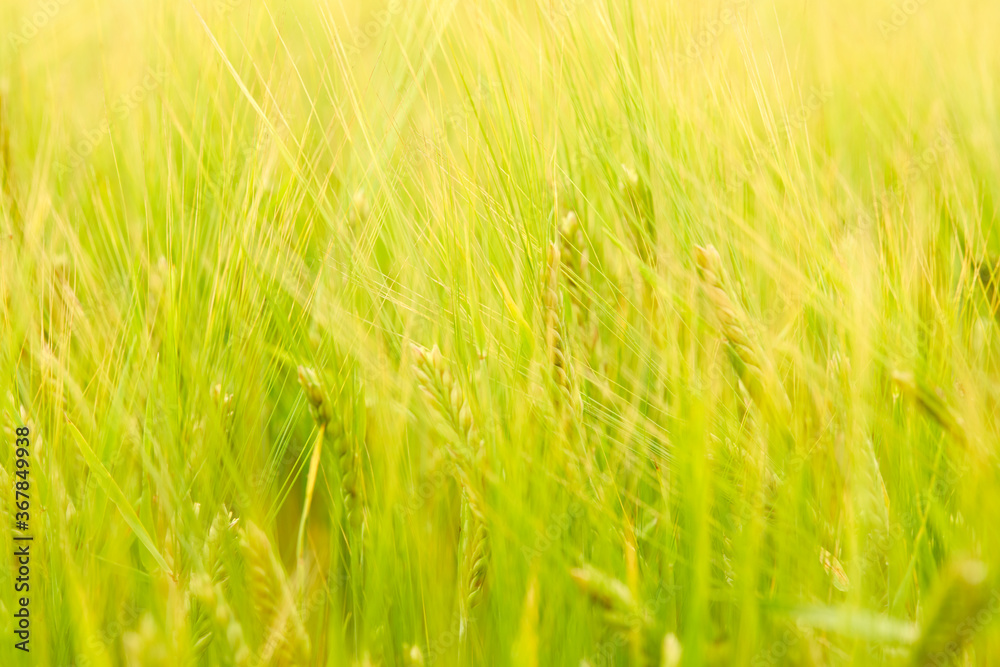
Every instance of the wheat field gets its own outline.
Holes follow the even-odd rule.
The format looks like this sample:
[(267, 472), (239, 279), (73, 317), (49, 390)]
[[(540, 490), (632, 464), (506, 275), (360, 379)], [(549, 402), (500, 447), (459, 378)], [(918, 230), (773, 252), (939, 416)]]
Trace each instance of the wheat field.
[(380, 666), (987, 665), (1000, 663), (1000, 421), (1000, 235), (997, 228), (1000, 185), (1000, 5), (982, 0), (706, 0), (7, 0), (0, 2), (0, 509), (0, 664), (49, 666), (318, 665)]

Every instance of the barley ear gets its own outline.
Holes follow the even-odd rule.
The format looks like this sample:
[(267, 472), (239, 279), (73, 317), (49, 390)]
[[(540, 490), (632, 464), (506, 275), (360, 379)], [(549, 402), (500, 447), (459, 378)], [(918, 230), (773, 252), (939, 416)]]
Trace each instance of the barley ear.
[[(364, 407), (363, 385), (352, 374), (351, 378), (353, 385), (350, 397), (352, 402), (349, 414), (354, 416), (349, 419), (345, 416), (345, 428), (340, 429), (339, 437), (333, 438), (333, 449), (339, 471), (344, 517), (346, 524), (355, 529), (359, 528), (364, 520), (364, 483), (361, 462), (361, 445), (364, 441), (364, 415), (354, 415), (354, 405), (358, 405), (363, 411)], [(346, 427), (346, 423), (350, 423), (350, 428)]]
[(578, 587), (601, 612), (601, 619), (610, 632), (631, 636), (639, 652), (637, 659), (643, 664), (658, 662), (662, 641), (653, 629), (653, 619), (647, 609), (636, 601), (627, 585), (588, 564), (571, 570), (571, 575)]
[(227, 431), (231, 430), (235, 416), (234, 405), (234, 398), (233, 394), (224, 392), (221, 383), (216, 383), (211, 389), (210, 396), (219, 411), (223, 427)]
[(432, 407), (455, 431), (460, 436), (462, 447), (458, 452), (454, 452), (459, 460), (470, 462), (474, 459), (482, 456), (485, 444), (479, 433), (470, 407), (460, 384), (450, 371), (440, 350), (436, 344), (429, 350), (414, 343), (412, 347), (414, 358), (413, 367), (421, 390)]
[(368, 201), (365, 190), (362, 188), (356, 191), (352, 197), (349, 217), (352, 230), (356, 235), (361, 232), (361, 225), (368, 219), (371, 214), (371, 208)]
[(602, 612), (602, 619), (609, 628), (620, 631), (647, 626), (650, 620), (633, 596), (627, 585), (588, 564), (571, 570), (571, 576), (578, 587)]
[(310, 411), (318, 426), (323, 427), (329, 423), (331, 416), (331, 406), (318, 373), (312, 368), (300, 365), (297, 369), (298, 380), (303, 389), (309, 404)]
[(467, 613), (476, 608), (482, 600), (487, 574), (490, 546), (488, 530), (484, 514), (474, 490), (466, 487), (465, 492), (463, 531), (466, 540), (464, 555), (465, 584), (464, 588), (465, 602), (464, 606)]
[[(224, 638), (234, 663), (240, 666), (250, 664), (251, 653), (247, 644), (242, 626), (233, 614), (224, 596), (221, 584), (217, 582), (213, 582), (211, 577), (204, 573), (194, 573), (189, 584), (190, 594), (200, 602), (208, 610), (214, 624)], [(202, 636), (195, 648), (203, 652), (214, 638), (212, 634)]]
[(480, 493), (485, 462), (485, 444), (479, 434), (471, 408), (457, 379), (452, 375), (437, 345), (430, 350), (414, 344), (414, 369), (421, 389), (434, 409), (459, 435), (462, 441), (462, 449), (451, 453), (454, 472), (463, 492), (462, 515), (462, 541), (461, 556), (462, 588), (460, 592), (461, 630), (464, 635), (470, 612), (482, 601), (490, 553), (490, 540)]
[[(189, 595), (199, 599), (196, 593), (203, 592), (203, 587), (198, 586), (196, 578), (206, 576), (208, 585), (225, 584), (228, 579), (228, 573), (225, 566), (224, 555), (227, 545), (227, 538), (230, 538), (236, 523), (231, 513), (223, 507), (214, 517), (201, 550), (203, 572), (196, 572), (189, 587)], [(200, 655), (212, 641), (211, 616), (212, 607), (208, 606), (208, 614), (202, 613), (200, 608), (192, 609), (192, 633), (195, 638), (194, 643), (195, 654)]]
[(284, 568), (280, 563), (266, 534), (251, 521), (247, 521), (240, 534), (240, 544), (246, 566), (247, 583), (258, 619), (265, 632), (265, 641), (262, 650), (261, 662), (266, 663), (270, 656), (276, 655), (283, 664), (307, 664), (310, 651), (310, 642), (292, 596)]
[(727, 290), (727, 280), (718, 251), (712, 245), (695, 247), (695, 258), (701, 283), (710, 304), (721, 333), (728, 343), (733, 364), (754, 401), (764, 409), (772, 412), (782, 422), (787, 422), (791, 407), (787, 396), (770, 361), (750, 335), (747, 324), (747, 317), (730, 296)]
[(147, 612), (143, 615), (137, 630), (125, 632), (122, 637), (122, 642), (126, 663), (130, 665), (147, 665), (151, 667), (166, 666), (166, 648), (162, 631), (158, 626), (151, 612)]
[(564, 271), (572, 298), (575, 322), (588, 357), (588, 362), (592, 365), (597, 365), (600, 361), (599, 350), (600, 332), (596, 309), (588, 290), (592, 288), (589, 251), (576, 214), (570, 210), (560, 226), (560, 246), (566, 258)]
[(561, 254), (557, 244), (551, 243), (548, 249), (543, 298), (546, 332), (546, 341), (555, 392), (554, 401), (561, 414), (564, 432), (569, 433), (576, 427), (576, 418), (582, 410), (581, 398), (578, 392), (562, 321), (562, 296), (559, 289), (560, 260)]
[(210, 576), (212, 583), (225, 583), (228, 575), (224, 565), (223, 554), (226, 548), (226, 543), (235, 534), (234, 530), (239, 520), (234, 518), (232, 513), (223, 506), (213, 519), (202, 550), (202, 558), (207, 572)]
[(626, 214), (635, 242), (638, 255), (647, 265), (653, 258), (653, 247), (655, 240), (655, 229), (654, 222), (652, 192), (636, 170), (626, 165), (622, 165), (622, 176), (619, 182), (619, 192), (624, 201)]
[(572, 290), (577, 291), (583, 289), (590, 283), (589, 264), (589, 258), (579, 220), (574, 211), (569, 211), (564, 217), (559, 226), (559, 245), (563, 260), (563, 267), (567, 282)]

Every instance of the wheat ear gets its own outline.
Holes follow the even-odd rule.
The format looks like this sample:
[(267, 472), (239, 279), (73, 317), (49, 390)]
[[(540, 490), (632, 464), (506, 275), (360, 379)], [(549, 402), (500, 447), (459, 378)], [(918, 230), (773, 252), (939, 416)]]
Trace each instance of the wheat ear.
[(258, 618), (266, 633), (267, 639), (262, 650), (261, 663), (266, 663), (272, 655), (277, 655), (281, 664), (309, 664), (310, 642), (292, 596), (285, 571), (280, 563), (266, 534), (252, 522), (247, 521), (240, 533), (240, 543), (247, 569), (248, 585)]
[(649, 620), (635, 600), (627, 585), (588, 564), (571, 570), (571, 576), (578, 587), (602, 612), (602, 620), (611, 628), (617, 630), (626, 630), (648, 624)]
[(562, 321), (562, 297), (559, 287), (559, 281), (561, 253), (557, 244), (551, 243), (548, 248), (543, 295), (547, 347), (555, 390), (554, 400), (562, 415), (564, 432), (569, 433), (575, 424), (575, 417), (581, 409), (581, 400), (578, 392)]
[(638, 254), (644, 262), (650, 263), (653, 257), (653, 251), (655, 228), (653, 222), (653, 206), (651, 190), (635, 170), (626, 165), (622, 165), (622, 177), (619, 183), (619, 191), (626, 205), (626, 213), (635, 242)]
[[(461, 386), (451, 373), (437, 345), (430, 350), (414, 344), (414, 367), (421, 389), (434, 409), (453, 427), (463, 440), (461, 451), (451, 453), (457, 478), (463, 492), (462, 551), (463, 593), (461, 597), (463, 633), (469, 612), (481, 602), (487, 573), (490, 549), (489, 534), (480, 492), (483, 468), (485, 464), (485, 446)], [(479, 469), (478, 481), (473, 467)]]
[[(251, 653), (247, 644), (242, 626), (233, 614), (224, 596), (221, 584), (213, 581), (210, 575), (203, 573), (196, 573), (192, 576), (189, 588), (191, 595), (200, 601), (209, 612), (214, 623), (224, 636), (235, 664), (241, 666), (250, 664)], [(213, 637), (210, 633), (199, 639), (196, 648), (203, 651)]]
[(747, 388), (753, 400), (766, 410), (772, 411), (782, 423), (786, 423), (791, 411), (790, 402), (769, 359), (750, 335), (747, 324), (748, 319), (727, 292), (727, 280), (718, 251), (712, 245), (695, 247), (695, 255), (699, 276), (723, 336), (726, 340), (732, 353), (731, 358), (741, 380)]
[(479, 605), (483, 596), (490, 554), (490, 543), (485, 516), (475, 490), (465, 487), (465, 517), (463, 523), (463, 532), (467, 541), (464, 551), (465, 568), (464, 605), (467, 613)]
[(430, 404), (460, 436), (462, 446), (459, 451), (451, 450), (452, 454), (460, 461), (468, 463), (475, 457), (480, 457), (483, 453), (485, 445), (473, 418), (471, 407), (466, 399), (461, 386), (451, 373), (437, 345), (429, 350), (421, 346), (414, 344), (412, 348), (414, 356), (414, 368), (421, 390)]
[[(227, 538), (231, 536), (237, 523), (232, 514), (223, 507), (214, 517), (201, 551), (203, 570), (203, 575), (207, 576), (206, 582), (209, 586), (222, 585), (227, 581), (228, 577), (224, 562), (223, 555)], [(202, 653), (213, 640), (210, 619), (201, 614), (193, 613), (194, 647), (197, 654)], [(193, 579), (188, 592), (197, 598), (196, 592), (204, 592), (202, 588), (196, 587)], [(208, 610), (214, 614), (212, 604), (205, 604)]]
[(659, 654), (662, 648), (662, 640), (654, 631), (652, 618), (648, 611), (636, 601), (627, 585), (586, 563), (583, 567), (571, 569), (571, 576), (578, 587), (600, 611), (602, 621), (610, 631), (622, 634), (635, 633), (642, 646), (643, 659), (647, 662)]
[[(359, 433), (352, 421), (352, 428), (341, 427), (338, 431), (339, 437), (333, 438), (333, 449), (340, 475), (340, 481), (344, 515), (347, 524), (356, 529), (361, 525), (364, 519), (363, 503), (363, 480), (361, 464), (361, 454), (359, 448), (360, 438)], [(357, 393), (352, 393), (352, 400), (362, 400)]]
[(572, 300), (575, 321), (591, 365), (598, 359), (599, 329), (595, 311), (587, 290), (591, 284), (590, 261), (586, 243), (577, 215), (571, 210), (564, 218), (559, 228), (560, 248), (563, 270)]

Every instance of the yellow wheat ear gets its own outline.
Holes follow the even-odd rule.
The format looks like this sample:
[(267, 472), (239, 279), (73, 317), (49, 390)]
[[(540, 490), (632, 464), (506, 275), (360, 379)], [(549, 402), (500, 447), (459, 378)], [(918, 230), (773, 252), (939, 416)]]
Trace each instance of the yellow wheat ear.
[(705, 247), (695, 246), (695, 256), (699, 277), (721, 332), (732, 352), (731, 358), (741, 380), (747, 388), (753, 400), (766, 410), (772, 412), (785, 424), (791, 411), (790, 402), (781, 384), (771, 361), (751, 335), (747, 316), (728, 293), (728, 282), (719, 253), (711, 244)]
[(463, 574), (465, 581), (462, 592), (464, 596), (463, 612), (466, 617), (482, 602), (487, 577), (491, 548), (488, 528), (482, 506), (475, 489), (464, 487), (466, 501), (463, 508), (465, 514), (462, 527), (464, 541), (463, 556)]
[(294, 601), (286, 573), (278, 558), (270, 541), (264, 531), (252, 522), (247, 521), (240, 533), (240, 545), (245, 561), (247, 582), (258, 618), (266, 635), (259, 664), (267, 664), (271, 656), (276, 656), (280, 664), (294, 665), (308, 664), (310, 650), (310, 641)]
[[(224, 638), (234, 663), (241, 666), (250, 664), (251, 652), (247, 645), (242, 625), (235, 617), (225, 598), (221, 583), (213, 583), (210, 576), (200, 572), (192, 575), (189, 588), (191, 595), (200, 601), (209, 612), (213, 622)], [(195, 648), (204, 650), (215, 637), (209, 632)]]
[(546, 339), (550, 365), (555, 388), (554, 401), (562, 414), (564, 432), (568, 433), (575, 424), (575, 419), (582, 409), (582, 403), (578, 392), (562, 319), (563, 301), (559, 286), (559, 279), (561, 260), (561, 253), (557, 244), (551, 243), (548, 248), (543, 299), (546, 330)]
[(613, 633), (632, 636), (637, 650), (641, 655), (635, 656), (643, 664), (658, 664), (666, 642), (654, 629), (654, 621), (650, 605), (643, 605), (638, 602), (626, 584), (589, 564), (583, 566), (571, 570), (570, 574), (577, 586), (600, 612), (600, 617), (607, 629)]
[(414, 343), (412, 347), (414, 356), (413, 368), (421, 390), (434, 410), (461, 437), (461, 448), (448, 450), (457, 482), (462, 490), (462, 516), (461, 575), (463, 579), (463, 589), (460, 593), (461, 633), (464, 636), (469, 615), (482, 601), (488, 570), (491, 546), (481, 490), (486, 466), (484, 441), (481, 437), (471, 408), (459, 381), (453, 375), (437, 345), (430, 350)]
[(573, 319), (591, 364), (595, 363), (600, 334), (597, 314), (588, 291), (592, 289), (589, 252), (579, 220), (575, 212), (569, 211), (563, 219), (559, 227), (559, 239), (558, 246), (562, 271), (565, 277), (571, 301)]
[(460, 383), (451, 372), (439, 348), (436, 344), (429, 350), (414, 343), (412, 349), (414, 356), (413, 369), (422, 392), (430, 404), (438, 414), (460, 437), (462, 446), (459, 451), (453, 452), (459, 461), (470, 462), (481, 455), (485, 444), (478, 431), (471, 409)]
[(625, 203), (625, 213), (635, 242), (638, 255), (644, 262), (648, 263), (652, 262), (655, 242), (655, 230), (652, 192), (648, 185), (636, 170), (626, 165), (622, 165), (622, 174), (619, 184), (619, 193)]
[(602, 610), (602, 618), (609, 627), (619, 630), (629, 629), (647, 624), (649, 620), (637, 602), (626, 584), (589, 565), (571, 570), (571, 575), (578, 588), (597, 606)]
[(322, 427), (329, 423), (331, 416), (331, 407), (319, 376), (315, 369), (300, 365), (297, 369), (297, 377), (309, 403), (310, 411), (318, 425)]

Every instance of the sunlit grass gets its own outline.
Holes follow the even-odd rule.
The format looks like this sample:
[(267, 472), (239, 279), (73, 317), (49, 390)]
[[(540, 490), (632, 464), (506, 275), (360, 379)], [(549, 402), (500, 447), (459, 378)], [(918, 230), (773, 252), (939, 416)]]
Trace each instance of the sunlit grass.
[(999, 654), (997, 407), (997, 245), (999, 7), (989, 3), (744, 1), (700, 3), (580, 0), (324, 2), (37, 0), (0, 6), (0, 357), (5, 437), (0, 463), (4, 550), (15, 553), (15, 428), (30, 427), (31, 653), (16, 650), (16, 559), (0, 567), (0, 665), (464, 664), (571, 665), (989, 664)]

